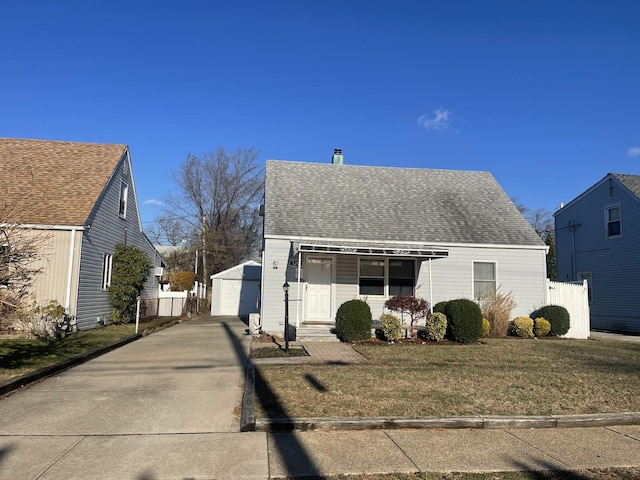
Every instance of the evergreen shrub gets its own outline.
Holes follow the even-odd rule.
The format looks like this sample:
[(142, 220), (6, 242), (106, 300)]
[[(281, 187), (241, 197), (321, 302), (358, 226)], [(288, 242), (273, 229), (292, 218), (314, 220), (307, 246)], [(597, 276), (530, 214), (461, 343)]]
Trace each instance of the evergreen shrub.
[(474, 343), (482, 336), (482, 315), (479, 306), (473, 301), (466, 299), (456, 299), (448, 302), (445, 308), (445, 314), (448, 322), (447, 335), (450, 339), (462, 343)]
[(512, 325), (512, 333), (516, 336), (526, 338), (534, 338), (533, 330), (534, 322), (532, 318), (522, 316), (514, 318)]
[(401, 338), (402, 334), (402, 323), (400, 318), (394, 315), (390, 314), (382, 314), (379, 319), (380, 325), (380, 329), (382, 332), (385, 339), (390, 342), (395, 341)]
[(442, 301), (437, 303), (436, 303), (433, 308), (433, 312), (436, 313), (445, 313), (445, 308), (448, 302), (449, 301)]
[(345, 342), (360, 340), (365, 340), (371, 338), (372, 320), (371, 310), (367, 302), (357, 299), (344, 302), (339, 308), (336, 315), (336, 329), (338, 337)]
[(570, 315), (566, 308), (558, 305), (548, 305), (542, 307), (536, 312), (535, 317), (541, 317), (547, 320), (550, 324), (551, 328), (550, 335), (557, 336), (565, 335), (568, 331), (570, 326)]
[(444, 337), (446, 333), (447, 329), (447, 319), (444, 313), (439, 312), (435, 312), (426, 317), (426, 323), (424, 333), (424, 338), (431, 341), (441, 341)]
[(536, 337), (543, 337), (548, 335), (551, 329), (550, 323), (544, 318), (539, 317), (534, 319), (534, 323), (533, 332)]

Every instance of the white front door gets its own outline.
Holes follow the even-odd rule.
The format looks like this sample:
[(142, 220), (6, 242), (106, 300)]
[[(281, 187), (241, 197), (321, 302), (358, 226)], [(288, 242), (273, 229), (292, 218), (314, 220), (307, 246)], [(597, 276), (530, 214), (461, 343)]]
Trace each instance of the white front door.
[(331, 307), (331, 298), (333, 274), (333, 258), (307, 258), (306, 272), (307, 280), (307, 311), (306, 320), (313, 321), (332, 322)]

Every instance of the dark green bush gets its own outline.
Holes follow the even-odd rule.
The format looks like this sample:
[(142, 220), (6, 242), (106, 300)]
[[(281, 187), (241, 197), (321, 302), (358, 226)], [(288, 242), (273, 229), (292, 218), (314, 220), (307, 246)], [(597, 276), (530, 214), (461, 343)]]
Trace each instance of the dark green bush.
[(371, 338), (372, 320), (372, 316), (370, 308), (368, 304), (361, 300), (355, 299), (343, 303), (339, 308), (336, 315), (336, 329), (338, 337), (344, 342), (348, 342), (358, 340), (365, 340)]
[(448, 303), (448, 301), (443, 301), (436, 303), (433, 308), (433, 313), (443, 313), (444, 315), (446, 306)]
[(565, 335), (568, 331), (570, 326), (570, 315), (566, 308), (558, 305), (548, 305), (540, 308), (533, 316), (533, 318), (542, 317), (550, 323), (551, 327), (550, 335), (559, 336)]
[(482, 315), (479, 306), (473, 301), (466, 299), (457, 299), (449, 301), (445, 307), (445, 313), (448, 322), (447, 331), (447, 337), (452, 340), (462, 343), (473, 343), (482, 337)]

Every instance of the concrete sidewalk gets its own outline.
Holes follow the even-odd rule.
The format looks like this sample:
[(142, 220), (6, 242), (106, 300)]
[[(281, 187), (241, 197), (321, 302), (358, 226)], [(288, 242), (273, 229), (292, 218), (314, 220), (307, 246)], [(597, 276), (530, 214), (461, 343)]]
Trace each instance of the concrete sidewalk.
[[(318, 431), (275, 433), (256, 432), (240, 433), (239, 409), (250, 344), (245, 325), (234, 317), (206, 317), (186, 322), (144, 338), (1, 399), (0, 404), (0, 479), (127, 479), (144, 480), (183, 479), (259, 479), (321, 475), (431, 471), (491, 471), (537, 469), (577, 469), (640, 466), (640, 425), (582, 428), (506, 429), (413, 429), (346, 431)], [(324, 352), (323, 362), (350, 362), (336, 351)]]

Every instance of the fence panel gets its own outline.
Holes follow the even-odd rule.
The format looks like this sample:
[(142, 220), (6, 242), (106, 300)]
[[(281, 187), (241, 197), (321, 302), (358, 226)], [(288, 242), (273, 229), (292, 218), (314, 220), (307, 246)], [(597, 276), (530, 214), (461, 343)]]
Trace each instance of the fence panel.
[(588, 296), (588, 285), (587, 280), (580, 282), (556, 282), (548, 280), (547, 299), (547, 304), (559, 305), (564, 307), (568, 310), (570, 317), (570, 327), (568, 332), (564, 337), (568, 338), (585, 339), (590, 337), (590, 316)]

